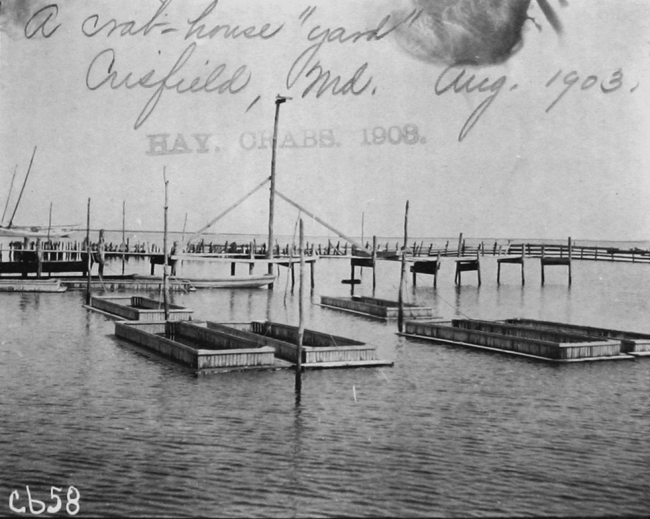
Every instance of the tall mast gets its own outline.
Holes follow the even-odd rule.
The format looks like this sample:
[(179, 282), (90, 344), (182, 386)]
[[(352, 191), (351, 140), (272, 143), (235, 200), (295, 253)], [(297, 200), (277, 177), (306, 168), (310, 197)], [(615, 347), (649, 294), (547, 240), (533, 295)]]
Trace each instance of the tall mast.
[(11, 195), (15, 178), (18, 166), (16, 164), (12, 178), (8, 195), (5, 207), (0, 224), (3, 222), (7, 211), (10, 200)]
[(22, 187), (11, 218), (7, 226), (9, 228), (12, 226), (13, 220), (17, 210), (29, 176), (33, 162), (36, 151), (36, 145), (35, 147), (30, 162), (26, 176)]
[(276, 178), (275, 175), (277, 140), (279, 117), (280, 105), (288, 100), (289, 98), (278, 95), (277, 94), (275, 102), (275, 113), (272, 152), (270, 184), (269, 217), (268, 224), (268, 234), (267, 257), (269, 259), (268, 270), (269, 275), (273, 272), (273, 262), (272, 264), (273, 254), (274, 226), (274, 207), (276, 190), (275, 183)]

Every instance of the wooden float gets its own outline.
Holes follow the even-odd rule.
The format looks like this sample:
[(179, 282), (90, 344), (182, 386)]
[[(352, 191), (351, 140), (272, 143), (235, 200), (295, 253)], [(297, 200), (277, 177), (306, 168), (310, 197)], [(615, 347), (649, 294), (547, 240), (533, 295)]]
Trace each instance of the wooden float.
[[(397, 319), (399, 310), (398, 302), (394, 301), (376, 298), (359, 296), (343, 297), (321, 296), (321, 305), (325, 307), (331, 308), (383, 319)], [(403, 312), (404, 318), (411, 319), (433, 319), (433, 308), (429, 307), (420, 306), (413, 304), (403, 304)]]
[(650, 334), (644, 334), (633, 332), (586, 326), (547, 321), (516, 318), (518, 319), (508, 319), (503, 322), (520, 326), (529, 326), (538, 329), (542, 329), (555, 330), (568, 333), (577, 333), (592, 337), (605, 339), (620, 340), (622, 347), (622, 352), (636, 356), (650, 356)]
[[(160, 301), (140, 296), (95, 296), (91, 298), (90, 308), (100, 311), (112, 317), (119, 319), (125, 319), (131, 321), (142, 321), (146, 322), (159, 321), (165, 321), (165, 316), (164, 303)], [(168, 304), (168, 321), (192, 320), (192, 316), (193, 310), (178, 305)]]
[[(186, 365), (201, 373), (256, 369), (288, 369), (297, 362), (297, 350), (296, 339), (298, 328), (282, 324), (262, 321), (254, 321), (250, 323), (225, 323), (185, 321), (150, 322), (116, 321), (115, 326), (115, 335), (133, 342), (147, 349)], [(358, 341), (305, 329), (303, 341), (303, 369), (388, 366), (393, 363), (376, 359), (374, 347)]]
[(208, 329), (206, 322), (183, 321), (149, 322), (115, 321), (115, 336), (128, 340), (146, 349), (190, 367), (198, 374), (259, 369), (276, 369), (289, 367), (288, 363), (276, 362), (274, 347), (260, 345), (256, 342), (233, 337)]
[(59, 279), (0, 279), (0, 292), (35, 292), (58, 293), (67, 291), (67, 287), (62, 286)]
[(631, 359), (635, 357), (625, 354), (620, 340), (604, 339), (576, 333), (498, 322), (463, 319), (445, 323), (409, 321), (405, 323), (405, 336), (425, 339), (511, 354), (520, 355), (542, 360), (556, 362), (570, 362), (625, 359)]
[[(316, 369), (350, 367), (366, 367), (391, 365), (394, 363), (377, 359), (375, 346), (351, 339), (326, 333), (305, 329), (302, 344), (302, 367), (308, 369)], [(269, 321), (253, 321), (249, 323), (207, 323), (208, 328), (216, 331), (250, 340), (255, 340), (255, 335), (265, 345), (274, 346), (277, 358), (296, 364), (298, 357), (298, 327)]]

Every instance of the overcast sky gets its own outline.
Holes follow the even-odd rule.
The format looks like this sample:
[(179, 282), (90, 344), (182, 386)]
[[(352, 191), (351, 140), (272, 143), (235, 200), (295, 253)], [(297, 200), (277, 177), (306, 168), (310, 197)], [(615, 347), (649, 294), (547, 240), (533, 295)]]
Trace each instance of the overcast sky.
[[(400, 235), (405, 202), (410, 200), (409, 231), (412, 236), (449, 236), (547, 238), (650, 240), (650, 6), (646, 0), (571, 0), (565, 8), (550, 0), (564, 29), (556, 32), (534, 1), (527, 12), (534, 20), (523, 21), (520, 44), (499, 58), (500, 63), (466, 67), (455, 93), (453, 82), (464, 67), (448, 68), (444, 53), (468, 42), (454, 35), (455, 21), (442, 30), (428, 10), (415, 20), (407, 15), (426, 3), (404, 0), (398, 10), (393, 1), (361, 0), (294, 1), (280, 0), (220, 0), (210, 12), (211, 0), (65, 1), (38, 13), (48, 2), (28, 2), (27, 10), (17, 1), (2, 4), (0, 97), (2, 154), (0, 202), (4, 208), (15, 166), (18, 171), (12, 197), (15, 201), (35, 146), (37, 150), (29, 182), (13, 224), (47, 224), (49, 207), (53, 203), (53, 224), (85, 223), (87, 198), (92, 198), (92, 227), (122, 228), (122, 201), (126, 201), (127, 229), (163, 229), (164, 167), (170, 184), (170, 228), (181, 230), (187, 213), (187, 231), (198, 229), (269, 177), (276, 94), (293, 97), (280, 107), (277, 189), (345, 233), (359, 235), (364, 214), (366, 235)], [(212, 228), (215, 232), (266, 233), (269, 195), (267, 185)], [(299, 211), (278, 199), (276, 234), (292, 234)], [(341, 77), (337, 87), (324, 88), (324, 79), (309, 87), (324, 72)], [(307, 234), (327, 234), (326, 230), (306, 217)], [(240, 27), (236, 33), (209, 31), (220, 24)], [(473, 74), (473, 82), (460, 89)], [(438, 31), (447, 30), (448, 41)]]

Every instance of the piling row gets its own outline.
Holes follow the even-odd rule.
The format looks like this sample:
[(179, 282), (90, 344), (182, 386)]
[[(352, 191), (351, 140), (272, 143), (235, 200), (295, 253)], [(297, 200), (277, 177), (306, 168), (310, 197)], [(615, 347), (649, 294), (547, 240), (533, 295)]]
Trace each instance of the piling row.
[[(636, 248), (624, 249), (609, 247), (549, 244), (514, 243), (506, 245), (495, 242), (491, 245), (482, 242), (475, 246), (467, 246), (465, 240), (461, 240), (457, 247), (450, 247), (448, 240), (444, 247), (425, 246), (423, 241), (413, 243), (407, 250), (409, 257), (462, 257), (522, 255), (526, 257), (548, 257), (567, 258), (571, 252), (572, 259), (579, 260), (650, 263), (650, 251)], [(260, 244), (255, 243), (239, 244), (235, 242), (216, 243), (201, 241), (186, 246), (182, 252), (193, 254), (241, 254), (264, 257), (267, 253), (266, 243)], [(85, 241), (50, 241), (42, 240), (39, 245), (44, 261), (82, 261), (88, 248)], [(345, 242), (328, 240), (327, 244), (307, 243), (304, 249), (305, 256), (336, 257), (365, 256), (372, 250), (372, 245), (368, 242), (363, 250)], [(128, 238), (124, 243), (108, 242), (101, 244), (107, 258), (133, 257), (163, 254), (163, 248), (154, 242), (141, 242), (131, 243)], [(27, 252), (35, 252), (38, 248), (37, 241), (26, 242), (14, 241), (5, 250), (0, 243), (0, 261), (18, 261)], [(377, 254), (381, 257), (398, 256), (403, 248), (397, 243), (386, 242), (377, 246)], [(287, 244), (283, 246), (276, 243), (273, 253), (274, 257), (291, 256), (297, 257), (299, 252), (296, 244)], [(97, 251), (100, 245), (98, 242), (90, 242), (90, 251)]]

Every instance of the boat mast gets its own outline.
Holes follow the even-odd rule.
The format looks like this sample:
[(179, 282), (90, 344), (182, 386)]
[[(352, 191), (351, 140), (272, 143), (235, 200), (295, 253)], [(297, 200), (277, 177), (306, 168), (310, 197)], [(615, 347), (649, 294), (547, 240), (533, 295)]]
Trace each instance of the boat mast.
[(164, 221), (163, 250), (164, 257), (163, 270), (163, 293), (164, 315), (165, 321), (169, 320), (168, 279), (168, 253), (167, 249), (168, 233), (168, 184), (169, 182), (166, 177), (166, 166), (163, 170), (163, 175), (165, 190)]
[[(268, 266), (268, 273), (273, 274), (273, 251), (274, 229), (274, 207), (276, 190), (275, 185), (275, 169), (276, 159), (277, 139), (280, 105), (288, 100), (289, 98), (278, 95), (277, 94), (275, 102), (275, 115), (272, 148), (271, 173), (270, 180), (270, 194), (269, 209), (268, 234), (267, 257), (269, 261)], [(268, 287), (271, 288), (272, 284)]]
[(297, 361), (295, 367), (295, 391), (299, 396), (302, 388), (302, 357), (304, 334), (305, 327), (304, 320), (304, 300), (305, 268), (304, 234), (302, 217), (299, 221), (299, 246), (300, 268), (299, 303), (299, 323), (297, 341)]
[(11, 182), (9, 191), (8, 196), (2, 218), (0, 221), (0, 226), (4, 221), (7, 209), (9, 204), (12, 191), (15, 178), (17, 170), (17, 166), (16, 164), (14, 171)]
[(406, 260), (408, 237), (408, 223), (409, 201), (407, 200), (405, 209), (404, 228), (404, 244), (402, 249), (401, 262), (401, 269), (399, 290), (398, 297), (398, 330), (401, 334), (403, 330), (403, 296), (406, 272)]
[(11, 218), (7, 226), (8, 229), (12, 226), (13, 220), (17, 210), (25, 188), (31, 169), (36, 151), (36, 145), (35, 147), (30, 162), (26, 176), (17, 201)]

